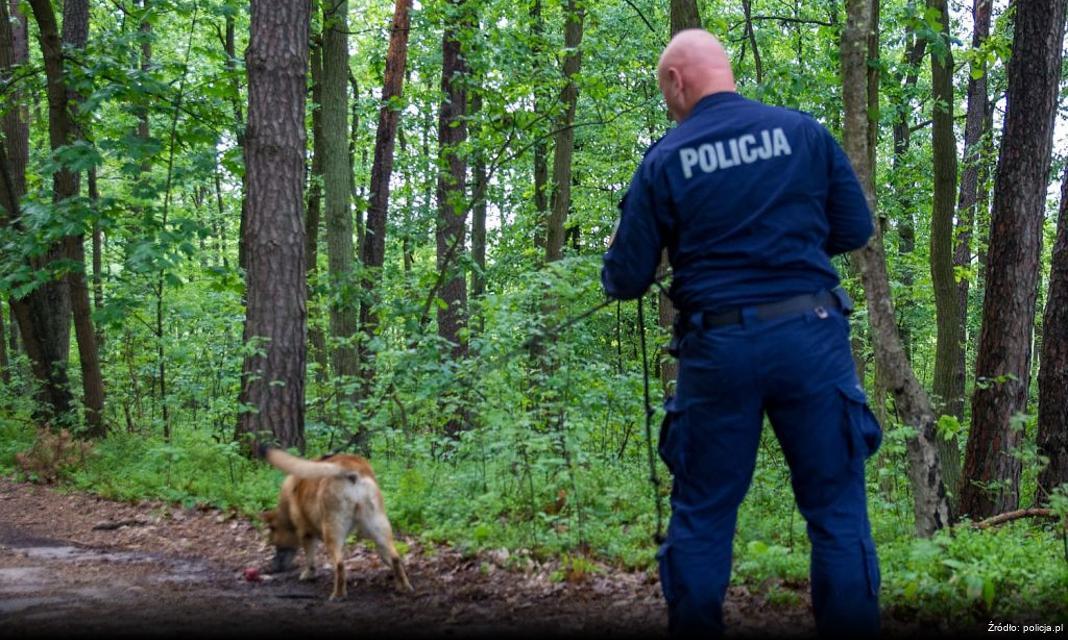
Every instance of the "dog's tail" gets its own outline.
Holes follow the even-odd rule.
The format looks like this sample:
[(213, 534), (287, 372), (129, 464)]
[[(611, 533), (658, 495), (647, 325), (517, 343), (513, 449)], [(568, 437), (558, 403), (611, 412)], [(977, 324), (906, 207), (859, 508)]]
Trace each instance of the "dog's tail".
[(294, 456), (280, 449), (267, 449), (265, 456), (269, 463), (286, 473), (304, 479), (311, 479), (333, 477), (347, 477), (354, 481), (360, 478), (359, 473), (354, 470), (346, 468), (339, 464), (327, 460), (313, 461)]

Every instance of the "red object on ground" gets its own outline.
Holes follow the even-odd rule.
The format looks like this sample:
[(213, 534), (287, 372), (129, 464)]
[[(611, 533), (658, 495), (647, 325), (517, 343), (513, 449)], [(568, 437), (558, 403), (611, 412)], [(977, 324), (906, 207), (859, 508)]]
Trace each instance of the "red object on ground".
[(244, 570), (243, 575), (245, 580), (249, 582), (258, 582), (263, 580), (258, 569), (253, 567), (249, 567)]

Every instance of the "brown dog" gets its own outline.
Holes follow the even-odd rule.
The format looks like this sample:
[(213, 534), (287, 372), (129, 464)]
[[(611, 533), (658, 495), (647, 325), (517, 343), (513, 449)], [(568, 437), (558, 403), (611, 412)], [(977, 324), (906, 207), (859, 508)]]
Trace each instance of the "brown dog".
[(278, 572), (287, 570), (292, 563), (298, 546), (303, 546), (306, 566), (300, 576), (301, 581), (314, 578), (316, 541), (320, 539), (324, 542), (335, 571), (331, 600), (346, 597), (346, 582), (343, 561), (343, 548), (347, 535), (356, 528), (363, 537), (373, 540), (382, 559), (393, 570), (396, 588), (401, 591), (412, 590), (402, 562), (394, 546), (392, 530), (385, 511), (382, 496), (370, 464), (362, 457), (346, 454), (328, 456), (316, 461), (299, 458), (279, 449), (267, 449), (266, 458), (272, 465), (289, 474), (282, 485), (277, 508), (262, 515), (269, 528), (269, 541), (276, 549), (271, 571)]

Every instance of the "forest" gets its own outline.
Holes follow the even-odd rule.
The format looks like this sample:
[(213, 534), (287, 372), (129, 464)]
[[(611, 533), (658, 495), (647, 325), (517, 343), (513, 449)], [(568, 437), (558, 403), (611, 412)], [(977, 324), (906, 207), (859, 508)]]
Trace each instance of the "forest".
[[(625, 191), (647, 148), (672, 128), (657, 82), (657, 59), (674, 32), (703, 26), (726, 46), (742, 96), (810, 114), (841, 141), (874, 212), (876, 232), (867, 246), (833, 261), (857, 307), (850, 318), (854, 363), (885, 438), (866, 466), (869, 512), (880, 557), (883, 614), (903, 625), (1068, 622), (1068, 69), (1065, 44), (1066, 0), (522, 0), (0, 0), (0, 473), (24, 492), (39, 483), (133, 505), (146, 500), (252, 518), (275, 503), (282, 475), (255, 456), (255, 443), (268, 441), (310, 457), (346, 450), (371, 460), (402, 547), (457, 549), (465, 558), (504, 553), (508, 572), (548, 565), (551, 581), (578, 585), (620, 574), (656, 574), (656, 538), (667, 522), (671, 475), (655, 454), (664, 398), (673, 392), (677, 363), (666, 351), (675, 309), (656, 287), (638, 303), (607, 300), (599, 274)], [(766, 424), (754, 477), (737, 522), (732, 584), (772, 611), (805, 609), (810, 547), (780, 444)]]

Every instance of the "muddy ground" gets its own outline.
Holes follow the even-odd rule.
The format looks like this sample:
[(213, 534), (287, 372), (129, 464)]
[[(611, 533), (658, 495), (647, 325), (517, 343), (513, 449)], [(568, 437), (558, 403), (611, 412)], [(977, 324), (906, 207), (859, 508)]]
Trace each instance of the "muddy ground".
[[(323, 568), (315, 582), (299, 582), (295, 571), (255, 581), (246, 580), (245, 568), (267, 566), (272, 554), (259, 529), (246, 519), (214, 510), (185, 509), (159, 502), (126, 503), (0, 478), (0, 637), (166, 635), (288, 637), (320, 632), (339, 632), (347, 636), (529, 636), (666, 637), (666, 612), (655, 573), (626, 572), (604, 566), (574, 582), (553, 580), (554, 564), (509, 557), (503, 550), (468, 558), (446, 547), (425, 548), (413, 539), (401, 537), (409, 546), (407, 558), (414, 594), (395, 594), (389, 569), (363, 544), (348, 545), (348, 599), (328, 603), (331, 571)], [(725, 610), (732, 636), (806, 637), (815, 634), (804, 584), (795, 586), (801, 605), (774, 605), (742, 588), (732, 587)], [(885, 628), (897, 636), (939, 631), (933, 628), (887, 619)]]

